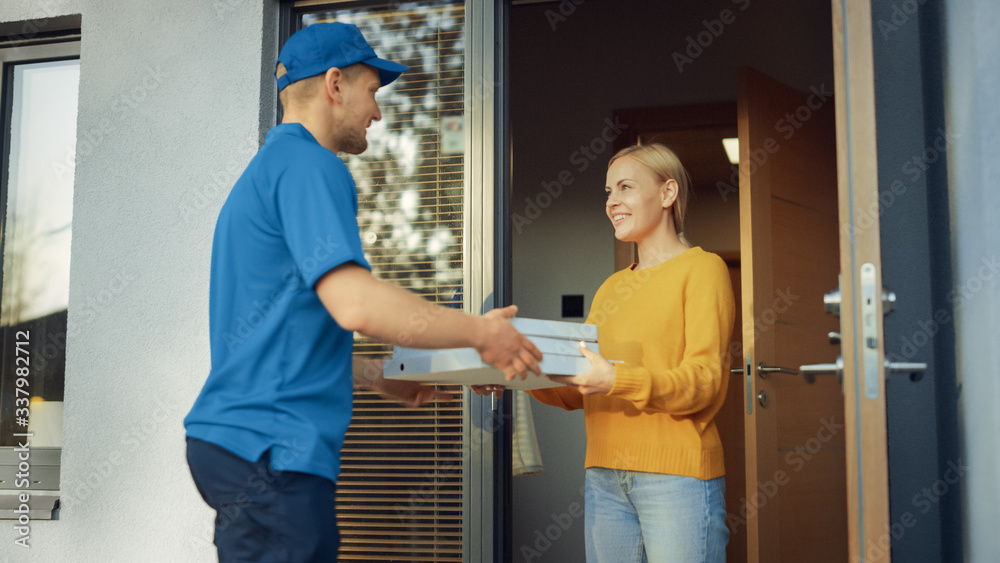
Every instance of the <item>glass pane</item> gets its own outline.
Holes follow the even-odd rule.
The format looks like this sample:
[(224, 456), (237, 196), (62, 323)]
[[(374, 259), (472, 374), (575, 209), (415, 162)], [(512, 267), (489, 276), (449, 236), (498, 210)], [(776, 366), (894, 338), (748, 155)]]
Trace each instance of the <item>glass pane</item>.
[[(463, 303), (464, 112), (465, 43), (464, 7), (461, 2), (394, 3), (388, 8), (347, 9), (302, 15), (302, 26), (331, 21), (357, 24), (380, 57), (407, 65), (411, 69), (376, 95), (383, 117), (368, 130), (369, 149), (360, 156), (342, 155), (356, 180), (359, 197), (358, 220), (365, 252), (375, 275), (422, 295), (428, 300), (461, 308)], [(388, 560), (462, 561), (463, 409), (460, 386), (450, 389), (459, 400), (408, 410), (371, 393), (356, 391), (354, 416), (344, 447), (338, 490), (338, 515), (342, 536), (341, 561)], [(356, 336), (355, 354), (373, 356), (388, 354), (387, 346)]]
[[(0, 390), (0, 446), (14, 445), (12, 432), (32, 431), (32, 446), (61, 446), (62, 411), (68, 295), (79, 68), (79, 60), (59, 61), (13, 65), (13, 73), (7, 68), (10, 111), (10, 144), (5, 149), (8, 164), (4, 198), (6, 204), (4, 229), (2, 234), (3, 264), (2, 297), (0, 301), (0, 325), (3, 331), (3, 368)], [(30, 394), (30, 418), (26, 429), (22, 410), (18, 412), (15, 367), (25, 367), (16, 358), (26, 354), (30, 360), (25, 390)]]
[[(389, 85), (380, 89), (376, 97), (383, 116), (368, 131), (369, 148), (361, 155), (342, 155), (357, 183), (359, 198), (359, 224), (365, 251), (376, 275), (405, 287), (433, 301), (462, 307), (463, 255), (464, 77), (464, 7), (455, 1), (396, 5), (391, 9), (345, 10), (303, 16), (303, 25), (333, 21), (357, 24), (380, 57), (408, 65), (411, 69)], [(362, 343), (357, 352), (375, 352), (383, 349)]]

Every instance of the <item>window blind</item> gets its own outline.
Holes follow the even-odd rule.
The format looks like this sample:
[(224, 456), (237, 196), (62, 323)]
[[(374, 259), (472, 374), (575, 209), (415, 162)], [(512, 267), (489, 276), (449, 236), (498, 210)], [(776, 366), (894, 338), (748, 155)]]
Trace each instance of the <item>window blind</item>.
[[(390, 6), (353, 8), (348, 4), (322, 6), (311, 2), (295, 4), (310, 11), (301, 15), (303, 25), (333, 21), (357, 24), (380, 57), (407, 65), (411, 69), (376, 95), (384, 118), (368, 130), (369, 149), (359, 156), (341, 155), (353, 173), (359, 193), (358, 219), (364, 250), (375, 275), (414, 292), (431, 301), (458, 308), (463, 307), (464, 105), (465, 48), (464, 7), (461, 2), (394, 3)], [(446, 387), (457, 399), (410, 410), (368, 391), (355, 391), (353, 419), (344, 444), (338, 488), (337, 513), (341, 536), (340, 561), (461, 561), (463, 529), (463, 410), (461, 386)], [(384, 344), (355, 335), (355, 355), (382, 357), (391, 351)]]

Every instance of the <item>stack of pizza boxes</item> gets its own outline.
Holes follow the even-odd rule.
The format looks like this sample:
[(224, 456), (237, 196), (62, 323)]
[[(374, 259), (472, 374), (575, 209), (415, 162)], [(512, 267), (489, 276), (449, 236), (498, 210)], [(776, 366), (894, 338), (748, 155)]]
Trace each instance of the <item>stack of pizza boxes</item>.
[[(559, 386), (547, 377), (530, 374), (524, 379), (505, 380), (501, 371), (483, 362), (474, 348), (463, 348), (436, 350), (421, 350), (396, 347), (391, 358), (384, 362), (384, 377), (440, 384), (486, 385), (503, 385), (510, 389), (528, 390)], [(588, 324), (523, 318), (514, 318), (510, 321), (516, 329), (525, 335), (539, 348), (544, 357), (539, 366), (545, 375), (577, 375), (588, 370), (591, 364), (581, 354), (578, 346), (581, 341), (592, 351), (599, 353), (597, 326)]]

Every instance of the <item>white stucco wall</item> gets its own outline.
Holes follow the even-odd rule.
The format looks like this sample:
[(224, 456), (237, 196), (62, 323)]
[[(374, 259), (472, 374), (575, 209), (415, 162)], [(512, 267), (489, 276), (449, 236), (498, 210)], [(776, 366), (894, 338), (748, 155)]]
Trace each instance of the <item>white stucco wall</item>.
[(32, 521), (30, 549), (15, 547), (13, 526), (0, 524), (0, 561), (212, 561), (215, 556), (211, 543), (212, 515), (198, 495), (187, 471), (182, 420), (203, 382), (209, 365), (207, 298), (211, 236), (218, 210), (234, 180), (256, 149), (261, 132), (270, 127), (274, 104), (271, 82), (262, 82), (262, 74), (274, 71), (277, 1), (268, 0), (179, 0), (175, 2), (6, 0), (0, 6), (0, 22), (82, 13), (81, 76), (80, 82), (62, 466), (63, 505), (59, 521)]
[(1000, 225), (995, 218), (1000, 206), (1000, 163), (996, 160), (1000, 149), (1000, 113), (996, 93), (1000, 87), (1000, 38), (995, 29), (1000, 19), (1000, 5), (990, 0), (946, 2), (945, 60), (947, 120), (955, 139), (955, 150), (949, 150), (949, 184), (951, 199), (954, 286), (960, 293), (964, 306), (955, 308), (958, 381), (962, 389), (959, 407), (962, 437), (961, 456), (968, 469), (962, 486), (963, 508), (964, 557), (966, 561), (995, 561), (1000, 553), (1000, 429), (1000, 380), (997, 376), (1000, 357), (997, 341), (1000, 328)]
[[(80, 14), (82, 2), (78, 0), (5, 0), (0, 7), (0, 22), (17, 22), (24, 21), (26, 24), (31, 21), (73, 14)], [(33, 29), (30, 24), (24, 29), (29, 30)]]

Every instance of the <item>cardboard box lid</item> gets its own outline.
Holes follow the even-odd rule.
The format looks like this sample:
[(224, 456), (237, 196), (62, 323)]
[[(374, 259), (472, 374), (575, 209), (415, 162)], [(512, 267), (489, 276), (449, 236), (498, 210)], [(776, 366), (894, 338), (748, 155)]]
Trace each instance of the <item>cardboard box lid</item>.
[[(582, 341), (559, 338), (555, 338), (536, 336), (527, 336), (536, 346), (541, 351), (543, 355), (556, 354), (572, 356), (582, 356), (577, 345)], [(394, 347), (392, 354), (392, 358), (404, 358), (419, 355), (424, 355), (433, 352), (434, 350), (408, 348), (402, 347)], [(601, 353), (597, 342), (583, 341), (586, 347), (596, 353)]]
[(510, 320), (516, 329), (526, 335), (581, 341), (598, 342), (598, 331), (596, 325), (562, 321), (556, 321), (515, 317)]
[[(524, 380), (516, 379), (508, 382), (501, 371), (483, 362), (477, 352), (471, 348), (429, 351), (408, 350), (405, 354), (384, 361), (384, 377), (389, 378), (430, 383), (472, 385), (485, 385), (490, 384), (503, 385), (510, 389), (526, 390), (547, 388), (561, 386), (546, 377), (529, 374)], [(589, 361), (582, 357), (558, 354), (547, 354), (540, 364), (543, 373), (557, 375), (573, 375), (582, 373), (590, 368)]]

